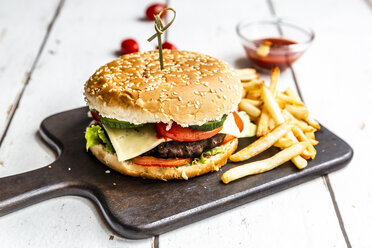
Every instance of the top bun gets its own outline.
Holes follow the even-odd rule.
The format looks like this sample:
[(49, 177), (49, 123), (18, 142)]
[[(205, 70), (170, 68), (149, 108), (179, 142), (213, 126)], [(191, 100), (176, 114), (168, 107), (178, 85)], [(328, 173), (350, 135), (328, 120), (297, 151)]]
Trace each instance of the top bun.
[(105, 65), (96, 71), (85, 84), (85, 95), (87, 103), (91, 109), (97, 110), (102, 116), (116, 119), (136, 124), (161, 122), (168, 123), (175, 122), (183, 126), (194, 125), (201, 125), (206, 122), (219, 119), (224, 115), (236, 110), (242, 94), (242, 87), (239, 79), (232, 68), (223, 61), (210, 56), (194, 52), (163, 49), (164, 69), (160, 70), (158, 50), (139, 53), (127, 54)]

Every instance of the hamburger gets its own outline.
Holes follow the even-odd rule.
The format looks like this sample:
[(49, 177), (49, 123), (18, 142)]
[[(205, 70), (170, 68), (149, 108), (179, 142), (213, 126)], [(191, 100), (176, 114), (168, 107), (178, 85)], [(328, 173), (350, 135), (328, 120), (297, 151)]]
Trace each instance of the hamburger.
[(192, 178), (216, 170), (225, 165), (229, 157), (237, 148), (239, 137), (253, 136), (255, 127), (244, 112), (236, 112), (242, 95), (242, 86), (233, 69), (226, 63), (214, 57), (194, 52), (163, 49), (164, 69), (160, 71), (158, 50), (124, 55), (98, 69), (85, 84), (84, 91), (85, 99), (94, 120), (86, 129), (85, 136), (87, 141), (86, 148), (101, 162), (116, 171), (131, 176), (163, 180)]

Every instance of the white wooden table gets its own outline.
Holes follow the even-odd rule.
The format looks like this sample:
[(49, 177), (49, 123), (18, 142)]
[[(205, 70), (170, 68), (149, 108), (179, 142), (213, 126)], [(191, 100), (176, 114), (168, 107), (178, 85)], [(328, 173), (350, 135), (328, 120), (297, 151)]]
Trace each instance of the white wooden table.
[[(177, 10), (177, 19), (168, 33), (168, 39), (180, 49), (200, 51), (223, 59), (236, 67), (244, 67), (246, 63), (243, 50), (235, 33), (235, 26), (239, 20), (246, 18), (260, 19), (274, 15), (300, 20), (313, 27), (316, 33), (316, 39), (312, 47), (294, 66), (294, 73), (287, 71), (281, 74), (280, 83), (281, 88), (297, 83), (309, 109), (320, 122), (351, 144), (355, 153), (352, 162), (343, 170), (248, 204), (232, 210), (151, 239), (134, 241), (115, 236), (104, 224), (93, 205), (87, 200), (76, 197), (63, 197), (40, 203), (0, 218), (0, 247), (217, 247), (356, 247), (372, 247), (372, 164), (371, 159), (372, 125), (372, 3), (368, 0), (271, 0), (236, 0), (226, 1), (170, 0), (167, 4)], [(133, 36), (139, 42), (142, 51), (153, 49), (156, 44), (145, 41), (154, 32), (153, 23), (141, 20), (145, 9), (152, 1), (94, 0), (1, 0), (0, 8), (0, 178), (41, 167), (55, 160), (55, 155), (41, 140), (37, 133), (41, 120), (52, 114), (84, 105), (82, 94), (84, 81), (100, 66), (116, 57), (115, 53), (122, 39)]]

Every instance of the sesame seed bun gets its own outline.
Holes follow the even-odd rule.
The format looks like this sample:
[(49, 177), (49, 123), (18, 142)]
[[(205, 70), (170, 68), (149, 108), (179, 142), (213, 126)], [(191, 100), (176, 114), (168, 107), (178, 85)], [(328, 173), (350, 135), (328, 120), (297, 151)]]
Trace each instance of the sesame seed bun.
[(221, 146), (226, 151), (223, 153), (217, 154), (208, 158), (205, 164), (200, 163), (200, 162), (190, 166), (182, 166), (177, 168), (173, 167), (144, 166), (135, 164), (130, 160), (119, 162), (116, 154), (110, 153), (106, 151), (103, 145), (95, 145), (89, 148), (94, 156), (98, 158), (101, 162), (116, 171), (122, 174), (137, 177), (164, 180), (164, 181), (174, 179), (187, 179), (207, 173), (213, 171), (218, 171), (220, 167), (226, 164), (228, 157), (236, 150), (238, 143), (238, 139), (234, 139)]
[(201, 125), (208, 121), (220, 119), (224, 115), (236, 110), (242, 94), (241, 84), (233, 69), (226, 63), (213, 57), (195, 52), (172, 50), (164, 49), (163, 53), (164, 61), (164, 69), (160, 70), (158, 51), (127, 54), (105, 65), (96, 71), (85, 84), (85, 93), (86, 101), (89, 107), (96, 110), (103, 116), (137, 124), (162, 122), (167, 123), (174, 121), (182, 126), (195, 125)]

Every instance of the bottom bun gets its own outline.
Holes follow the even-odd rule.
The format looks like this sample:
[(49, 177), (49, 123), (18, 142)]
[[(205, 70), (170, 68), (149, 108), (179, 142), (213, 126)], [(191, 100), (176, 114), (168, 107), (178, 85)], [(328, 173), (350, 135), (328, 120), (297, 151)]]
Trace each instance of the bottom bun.
[(205, 164), (199, 162), (190, 166), (170, 167), (147, 166), (143, 166), (135, 164), (130, 160), (119, 162), (116, 154), (111, 153), (106, 151), (103, 145), (97, 145), (90, 147), (91, 152), (103, 163), (112, 169), (125, 175), (144, 178), (164, 180), (164, 181), (174, 179), (187, 179), (207, 173), (213, 171), (218, 171), (220, 167), (226, 164), (229, 157), (236, 149), (238, 145), (238, 139), (234, 139), (221, 146), (224, 148), (224, 153), (220, 153), (210, 157), (209, 156)]

